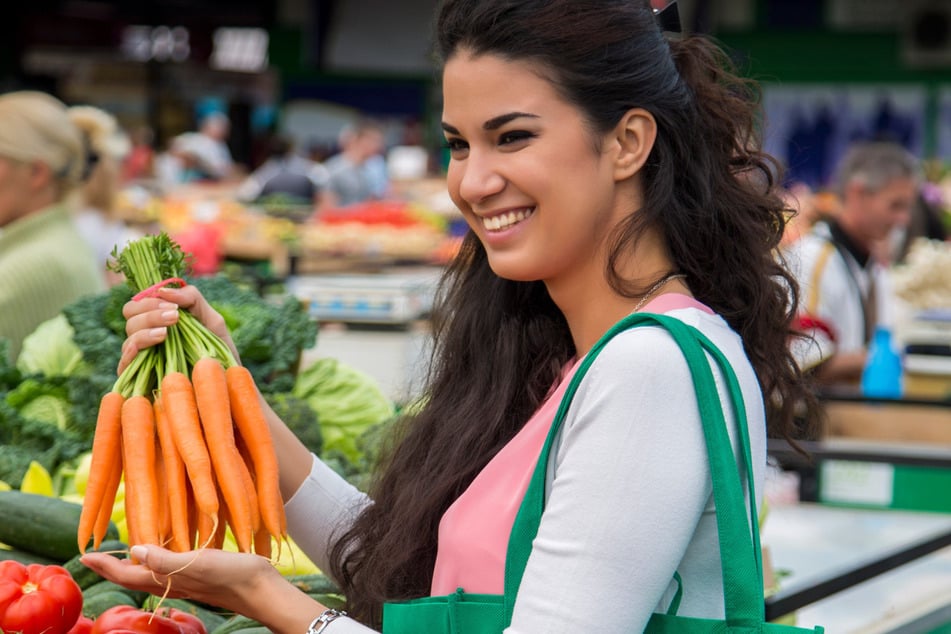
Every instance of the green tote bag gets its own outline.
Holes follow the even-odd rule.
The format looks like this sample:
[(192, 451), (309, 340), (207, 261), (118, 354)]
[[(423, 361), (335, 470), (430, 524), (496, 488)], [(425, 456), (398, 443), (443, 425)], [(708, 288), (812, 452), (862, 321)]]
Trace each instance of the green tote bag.
[[(761, 552), (752, 471), (752, 462), (744, 403), (737, 378), (725, 356), (698, 330), (674, 318), (659, 314), (637, 313), (626, 317), (606, 332), (581, 362), (562, 399), (512, 529), (507, 549), (504, 595), (469, 594), (459, 590), (454, 594), (385, 604), (383, 612), (383, 634), (500, 634), (509, 625), (518, 589), (540, 522), (544, 506), (546, 471), (552, 445), (582, 379), (601, 350), (618, 333), (640, 326), (660, 326), (668, 330), (680, 347), (690, 370), (700, 410), (711, 472), (719, 538), (725, 611), (725, 619), (703, 619), (676, 615), (680, 601), (679, 591), (666, 613), (654, 613), (644, 631), (652, 634), (755, 633), (771, 634), (822, 633), (824, 628), (808, 629), (766, 622)], [(711, 355), (726, 378), (736, 422), (744, 474), (742, 479), (734, 456), (712, 370), (704, 350)], [(743, 479), (750, 489), (749, 504), (744, 503)]]

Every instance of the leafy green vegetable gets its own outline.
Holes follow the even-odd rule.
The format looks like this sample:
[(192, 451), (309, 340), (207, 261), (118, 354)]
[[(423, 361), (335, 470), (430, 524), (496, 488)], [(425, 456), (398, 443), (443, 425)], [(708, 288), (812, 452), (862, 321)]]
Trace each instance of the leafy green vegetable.
[(305, 400), (317, 414), (323, 437), (325, 452), (340, 451), (346, 459), (360, 465), (364, 452), (358, 442), (359, 437), (370, 428), (393, 418), (396, 412), (393, 402), (384, 395), (375, 380), (364, 373), (333, 358), (321, 358), (299, 372), (292, 394)]
[(318, 417), (316, 413), (305, 400), (290, 393), (265, 393), (265, 398), (274, 411), (294, 433), (310, 451), (320, 456), (323, 449), (323, 440)]
[(293, 387), (302, 351), (313, 346), (316, 341), (317, 327), (298, 298), (288, 296), (278, 303), (268, 302), (249, 289), (240, 287), (225, 277), (218, 275), (190, 280), (202, 293), (212, 306), (221, 313), (229, 327), (242, 363), (251, 373), (260, 390), (265, 393), (289, 392)]
[(50, 472), (54, 472), (59, 464), (77, 457), (91, 446), (91, 441), (85, 440), (75, 431), (63, 430), (49, 423), (24, 417), (4, 399), (0, 399), (0, 479), (18, 489), (31, 460), (35, 460)]
[(132, 297), (132, 290), (125, 284), (117, 284), (104, 293), (87, 296), (65, 307), (63, 312), (74, 331), (73, 341), (82, 352), (84, 361), (90, 366), (92, 374), (111, 377), (115, 381), (117, 367), (121, 354), (121, 348), (125, 338), (125, 320), (122, 314), (122, 308)]
[(21, 373), (14, 364), (10, 354), (12, 347), (11, 343), (7, 338), (0, 337), (0, 392), (9, 389), (20, 383), (22, 377)]
[(75, 435), (79, 441), (91, 443), (94, 433), (100, 395), (105, 392), (103, 383), (91, 377), (44, 377), (36, 375), (24, 379), (18, 386), (6, 393), (4, 402), (17, 411), (21, 417), (54, 426)]
[(65, 315), (61, 314), (42, 323), (29, 335), (24, 339), (16, 365), (23, 374), (41, 374), (47, 376), (68, 376), (85, 372), (87, 369), (83, 361), (82, 350), (73, 342), (74, 330)]

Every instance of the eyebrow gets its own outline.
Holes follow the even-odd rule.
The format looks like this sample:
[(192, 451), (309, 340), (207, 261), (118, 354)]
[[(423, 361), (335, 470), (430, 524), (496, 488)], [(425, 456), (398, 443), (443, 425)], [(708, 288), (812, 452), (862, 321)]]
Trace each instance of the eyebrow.
[[(483, 124), (482, 128), (487, 131), (493, 131), (516, 119), (525, 117), (530, 118), (539, 118), (538, 115), (522, 112), (512, 112), (494, 117), (488, 120)], [(442, 129), (452, 134), (459, 134), (459, 131), (454, 126), (442, 121)]]

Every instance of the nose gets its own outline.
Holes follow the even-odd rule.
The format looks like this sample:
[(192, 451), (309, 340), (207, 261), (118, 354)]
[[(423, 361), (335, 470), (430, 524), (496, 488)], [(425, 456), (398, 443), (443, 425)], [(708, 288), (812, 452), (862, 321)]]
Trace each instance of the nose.
[(469, 155), (463, 160), (457, 161), (453, 166), (457, 169), (458, 185), (458, 194), (468, 205), (475, 205), (502, 191), (505, 186), (505, 178), (501, 175), (495, 162), (489, 154), (470, 150)]

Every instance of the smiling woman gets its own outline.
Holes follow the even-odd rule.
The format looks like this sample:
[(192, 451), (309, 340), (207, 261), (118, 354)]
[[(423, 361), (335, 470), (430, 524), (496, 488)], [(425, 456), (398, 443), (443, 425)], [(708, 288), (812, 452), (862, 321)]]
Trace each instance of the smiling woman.
[[(786, 219), (782, 200), (772, 191), (773, 165), (757, 144), (755, 92), (732, 72), (725, 55), (703, 37), (669, 38), (646, 0), (443, 0), (436, 19), (436, 49), (443, 65), (443, 129), (450, 154), (448, 191), (470, 226), (458, 256), (447, 268), (434, 305), (432, 363), (422, 398), (397, 422), (368, 496), (352, 488), (301, 446), (271, 414), (290, 535), (316, 563), (334, 577), (347, 597), (348, 617), (296, 594), (267, 564), (229, 553), (206, 553), (198, 566), (153, 544), (135, 551), (146, 571), (90, 554), (88, 564), (120, 583), (157, 591), (151, 574), (182, 570), (172, 579), (175, 591), (248, 615), (280, 633), (388, 633), (531, 634), (542, 632), (730, 631), (728, 623), (763, 626), (763, 588), (755, 510), (763, 484), (766, 434), (793, 437), (793, 408), (808, 412), (810, 393), (787, 349), (796, 285), (774, 257)], [(188, 307), (209, 324), (220, 320), (192, 286), (126, 307), (130, 352), (162, 341), (169, 302)]]
[(79, 184), (86, 160), (80, 134), (68, 117), (66, 106), (47, 94), (25, 91), (0, 95), (0, 280), (0, 337), (12, 340), (12, 356), (17, 356), (23, 338), (42, 322), (55, 316), (63, 307), (85, 294), (102, 291), (105, 283), (92, 255), (75, 229), (64, 203), (66, 195)]

